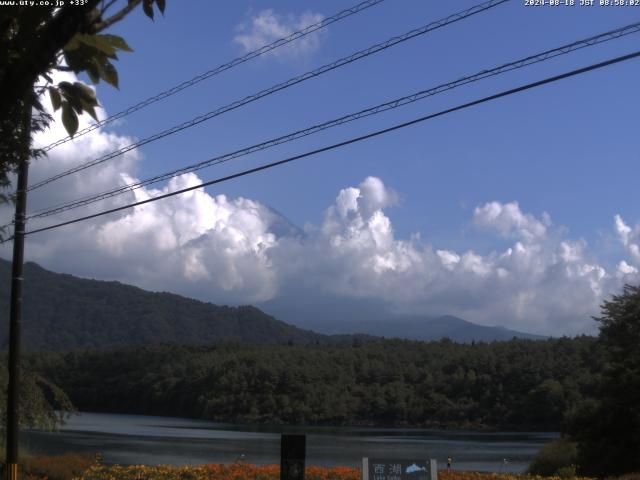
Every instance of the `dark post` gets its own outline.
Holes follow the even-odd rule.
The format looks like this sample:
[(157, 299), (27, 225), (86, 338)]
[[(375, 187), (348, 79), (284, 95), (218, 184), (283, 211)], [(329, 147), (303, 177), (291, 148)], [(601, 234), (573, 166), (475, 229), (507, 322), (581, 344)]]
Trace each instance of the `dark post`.
[(21, 162), (18, 167), (13, 250), (10, 313), (8, 377), (6, 441), (6, 451), (5, 478), (9, 480), (18, 480), (19, 397), (20, 336), (21, 326), (24, 247), (25, 218), (27, 194), (28, 158), (30, 131), (30, 108), (27, 108), (25, 113), (26, 117), (24, 134), (27, 139)]
[(281, 467), (280, 480), (304, 480), (306, 449), (306, 435), (291, 435), (283, 434), (281, 437)]

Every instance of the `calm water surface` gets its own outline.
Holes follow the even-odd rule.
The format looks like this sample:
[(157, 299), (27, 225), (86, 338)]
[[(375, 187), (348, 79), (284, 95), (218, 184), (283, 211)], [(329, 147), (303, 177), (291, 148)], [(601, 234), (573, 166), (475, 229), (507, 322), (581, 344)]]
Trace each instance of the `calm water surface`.
[(555, 433), (505, 432), (484, 432), (453, 430), (332, 427), (272, 427), (226, 424), (178, 418), (114, 414), (82, 413), (70, 418), (60, 431), (53, 433), (33, 430), (22, 433), (24, 442), (32, 453), (57, 454), (71, 451), (89, 453), (102, 452), (105, 463), (134, 464), (172, 464), (177, 465), (233, 462), (243, 455), (247, 462), (258, 464), (279, 463), (280, 433), (303, 433), (307, 435), (307, 465), (332, 465), (360, 466), (362, 457), (436, 458), (441, 469), (445, 464), (447, 456), (454, 459), (454, 468), (469, 470), (522, 472), (542, 445), (559, 436)]

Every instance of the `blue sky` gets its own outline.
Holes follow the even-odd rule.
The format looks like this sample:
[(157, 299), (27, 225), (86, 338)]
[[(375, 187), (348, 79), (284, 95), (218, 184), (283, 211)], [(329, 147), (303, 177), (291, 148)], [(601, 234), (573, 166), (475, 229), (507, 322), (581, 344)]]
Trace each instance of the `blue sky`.
[[(590, 242), (603, 241), (598, 232), (609, 230), (615, 212), (637, 222), (639, 193), (633, 171), (639, 159), (635, 102), (638, 62), (630, 62), (465, 111), (311, 160), (226, 184), (215, 191), (248, 196), (269, 204), (300, 225), (318, 219), (339, 188), (359, 182), (367, 175), (377, 175), (402, 193), (402, 203), (393, 211), (395, 228), (401, 236), (427, 230), (447, 241), (466, 245), (465, 220), (473, 206), (487, 200), (518, 201), (531, 213), (549, 212), (553, 219)], [(143, 175), (173, 168), (177, 158), (187, 164), (389, 99), (638, 20), (640, 9), (629, 7), (524, 7), (522, 2), (514, 1), (289, 89), (144, 149)], [(140, 12), (116, 27), (136, 51), (120, 59), (121, 91), (101, 87), (99, 96), (109, 111), (115, 112), (148, 95), (182, 81), (243, 52), (234, 39), (236, 28), (267, 7), (283, 15), (311, 12), (329, 15), (347, 6), (350, 2), (213, 2), (191, 2), (188, 9), (170, 3), (166, 17), (151, 23)], [(296, 57), (260, 59), (211, 79), (126, 121), (121, 131), (142, 137), (387, 38), (470, 6), (475, 2), (402, 2), (386, 2), (330, 27), (320, 38), (319, 49)], [(390, 113), (254, 157), (255, 161), (272, 160), (488, 94), (516, 85), (633, 50), (639, 44), (635, 35), (451, 92)], [(212, 169), (202, 173), (208, 178), (228, 169)], [(253, 163), (242, 159), (231, 170)]]
[[(164, 256), (127, 254), (127, 241), (115, 244), (86, 237), (86, 257), (81, 261), (65, 250), (63, 232), (29, 240), (27, 256), (53, 269), (95, 278), (116, 279), (158, 290), (170, 290), (218, 303), (286, 302), (290, 295), (312, 296), (311, 291), (356, 302), (345, 309), (345, 319), (370, 302), (382, 301), (391, 313), (457, 314), (473, 321), (553, 334), (594, 331), (589, 315), (597, 313), (597, 304), (624, 282), (639, 279), (633, 246), (640, 235), (638, 173), (638, 82), (640, 63), (635, 60), (479, 106), (306, 160), (206, 189), (209, 199), (222, 193), (240, 211), (239, 197), (273, 209), (304, 230), (309, 239), (320, 231), (331, 237), (329, 217), (354, 220), (340, 214), (339, 191), (358, 186), (362, 204), (380, 212), (392, 239), (382, 258), (406, 267), (386, 267), (390, 277), (376, 269), (355, 277), (350, 274), (373, 257), (341, 257), (335, 265), (353, 265), (342, 290), (326, 286), (341, 275), (321, 262), (325, 251), (308, 239), (305, 249), (278, 235), (257, 245), (265, 245), (262, 274), (254, 274), (245, 261), (216, 270), (215, 264), (196, 282), (193, 275), (180, 282), (176, 271), (152, 265)], [(447, 81), (640, 20), (640, 7), (529, 7), (517, 0), (422, 36), (142, 148), (127, 160), (114, 164), (130, 178), (142, 178), (202, 160)], [(97, 95), (109, 115), (244, 53), (248, 44), (272, 37), (259, 24), (260, 19), (285, 30), (298, 28), (306, 19), (326, 17), (350, 5), (346, 2), (261, 1), (211, 2), (168, 2), (166, 16), (151, 22), (138, 11), (112, 29), (124, 37), (136, 52), (120, 55), (120, 91), (100, 83)], [(307, 41), (248, 62), (152, 106), (100, 131), (101, 139), (78, 151), (105, 151), (103, 143), (120, 145), (132, 138), (142, 138), (378, 42), (476, 4), (470, 1), (387, 1), (329, 27)], [(465, 87), (217, 167), (197, 172), (202, 181), (296, 154), (549, 76), (634, 51), (640, 43), (636, 34)], [(510, 272), (513, 290), (501, 286), (490, 301), (479, 300), (493, 291), (491, 279), (468, 291), (476, 281), (446, 268), (417, 290), (407, 287), (433, 272), (433, 267), (416, 267), (412, 262), (428, 264), (438, 251), (480, 255), (497, 276), (504, 253), (518, 243), (541, 256)], [(34, 196), (33, 205), (44, 205), (73, 191), (71, 187), (54, 186)], [(558, 261), (564, 242), (580, 251), (575, 259)], [(51, 161), (73, 166), (73, 149), (55, 154)], [(145, 223), (141, 219), (121, 217), (118, 230)], [(213, 222), (186, 241), (202, 244)], [(574, 278), (599, 268), (607, 274), (582, 279), (577, 287)], [(317, 255), (304, 269), (291, 274), (290, 267)], [(208, 288), (204, 277), (215, 283), (226, 275), (237, 279)], [(274, 232), (275, 227), (251, 225), (247, 231)], [(35, 179), (57, 170), (35, 166)], [(544, 265), (537, 283), (527, 283), (523, 278), (538, 275), (537, 265)], [(356, 226), (344, 224), (339, 238), (347, 238)], [(560, 296), (545, 307), (550, 288)], [(95, 224), (85, 230), (96, 233), (110, 226)], [(205, 248), (195, 258), (219, 255)], [(366, 215), (357, 220), (377, 229)], [(290, 286), (304, 284), (303, 294)], [(521, 233), (529, 226), (539, 234)]]

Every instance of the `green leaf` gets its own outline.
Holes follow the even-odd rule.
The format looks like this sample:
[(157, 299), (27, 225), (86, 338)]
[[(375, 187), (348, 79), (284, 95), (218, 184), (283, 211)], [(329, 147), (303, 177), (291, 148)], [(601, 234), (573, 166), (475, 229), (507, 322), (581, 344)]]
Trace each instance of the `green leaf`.
[(143, 0), (143, 10), (146, 15), (151, 19), (153, 20), (154, 16), (153, 7), (152, 8), (153, 0)]
[(64, 97), (67, 104), (70, 105), (77, 114), (81, 114), (83, 110), (82, 101), (75, 91), (73, 91), (67, 94), (63, 92)]
[(132, 52), (131, 48), (122, 37), (116, 35), (106, 34), (95, 34), (93, 35), (83, 34), (79, 39), (83, 44), (103, 53), (111, 58), (115, 58), (115, 54), (117, 50)]
[(75, 72), (80, 72), (86, 70), (87, 66), (92, 60), (95, 57), (99, 55), (104, 56), (104, 54), (98, 50), (83, 43), (80, 47), (69, 51), (64, 51), (65, 60), (68, 66)]
[(81, 100), (76, 98), (72, 101), (69, 101), (69, 103), (76, 114), (77, 115), (81, 115), (84, 111)]
[(90, 105), (97, 106), (98, 102), (93, 89), (81, 82), (74, 82), (73, 86), (78, 95), (82, 101)]
[(65, 81), (61, 82), (57, 85), (57, 86), (65, 97), (73, 96), (74, 94), (74, 89), (73, 85), (69, 82)]
[(165, 0), (156, 0), (156, 5), (157, 3), (158, 8), (162, 14), (163, 15), (164, 15), (166, 4)]
[(81, 82), (75, 82), (72, 84), (68, 82), (61, 82), (58, 86), (59, 91), (64, 98), (63, 102), (63, 106), (71, 107), (71, 109), (75, 114), (79, 115), (86, 111), (95, 119), (97, 120), (97, 116), (94, 107), (98, 106), (98, 102), (93, 89)]
[(105, 40), (109, 42), (109, 44), (115, 48), (115, 49), (124, 51), (128, 52), (132, 52), (133, 50), (126, 42), (122, 37), (116, 35), (104, 34), (106, 35), (101, 35)]
[(61, 107), (62, 101), (60, 93), (56, 87), (49, 87), (49, 94), (54, 111), (56, 111)]
[(108, 60), (100, 67), (100, 75), (106, 82), (110, 84), (116, 88), (118, 88), (118, 74), (116, 69)]
[(111, 55), (115, 53), (116, 49), (109, 41), (104, 35), (77, 34), (79, 41), (93, 48), (102, 52), (107, 55)]
[(72, 51), (80, 47), (81, 43), (79, 39), (79, 37), (84, 34), (78, 33), (76, 33), (67, 43), (63, 48), (64, 52)]
[(65, 62), (69, 68), (70, 68), (76, 73), (82, 70), (80, 66), (81, 61), (75, 50), (71, 51), (63, 50)]
[(100, 80), (100, 73), (99, 68), (97, 64), (93, 58), (92, 61), (87, 64), (86, 68), (86, 72), (89, 77), (89, 78), (93, 84), (98, 84)]
[(67, 101), (62, 104), (62, 121), (65, 128), (69, 135), (73, 137), (73, 136), (77, 131), (79, 123), (77, 116), (73, 109)]
[(94, 106), (86, 104), (83, 103), (83, 108), (94, 120), (98, 121), (97, 114), (95, 110)]

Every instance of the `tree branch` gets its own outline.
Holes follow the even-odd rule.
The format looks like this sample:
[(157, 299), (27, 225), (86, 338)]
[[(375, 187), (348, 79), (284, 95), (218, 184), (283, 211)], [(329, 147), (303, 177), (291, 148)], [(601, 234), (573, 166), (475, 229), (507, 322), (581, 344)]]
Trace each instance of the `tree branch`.
[(100, 13), (102, 17), (110, 7), (114, 5), (117, 1), (118, 0), (111, 0), (109, 1), (105, 4), (104, 0), (102, 2), (102, 4)]
[(134, 0), (129, 2), (129, 4), (117, 13), (102, 22), (98, 23), (94, 25), (95, 33), (97, 33), (107, 28), (121, 20), (129, 13), (139, 5), (143, 0)]

